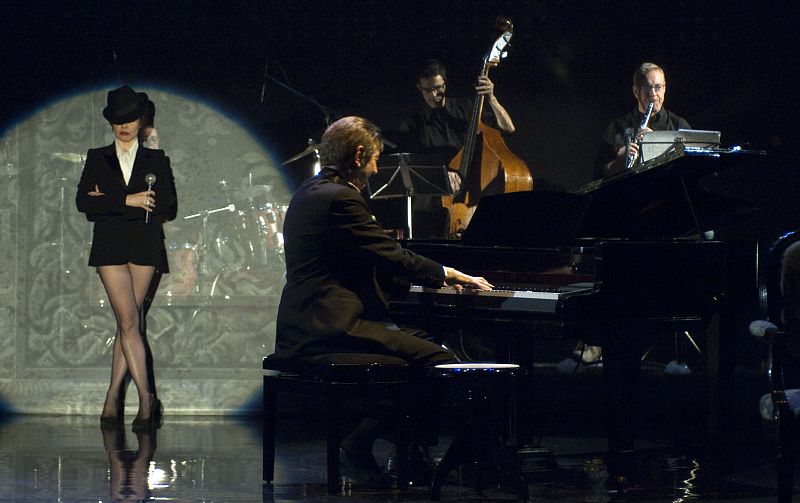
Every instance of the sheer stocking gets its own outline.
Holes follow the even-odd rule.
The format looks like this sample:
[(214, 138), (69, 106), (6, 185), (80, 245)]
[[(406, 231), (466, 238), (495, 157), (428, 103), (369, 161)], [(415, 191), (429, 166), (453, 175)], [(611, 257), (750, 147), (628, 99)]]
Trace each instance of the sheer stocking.
[(149, 417), (151, 405), (150, 385), (147, 371), (145, 346), (139, 328), (139, 311), (156, 268), (152, 266), (143, 266), (129, 263), (124, 265), (99, 266), (98, 271), (107, 293), (117, 321), (117, 330), (113, 350), (111, 379), (103, 411), (104, 416), (116, 416), (125, 377), (129, 371), (137, 388), (139, 399), (138, 419)]

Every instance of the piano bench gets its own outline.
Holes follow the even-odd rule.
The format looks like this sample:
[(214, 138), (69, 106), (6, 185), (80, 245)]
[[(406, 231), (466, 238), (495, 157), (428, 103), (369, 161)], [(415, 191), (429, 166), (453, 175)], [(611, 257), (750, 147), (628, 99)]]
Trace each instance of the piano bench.
[(454, 438), (437, 467), (430, 489), (430, 499), (437, 502), (440, 498), (442, 483), (451, 470), (470, 462), (474, 464), (475, 472), (474, 489), (479, 495), (481, 491), (481, 467), (499, 470), (501, 477), (505, 476), (510, 483), (516, 485), (518, 500), (528, 501), (528, 482), (523, 478), (517, 453), (515, 424), (516, 410), (516, 377), (524, 372), (519, 365), (496, 363), (461, 363), (456, 364), (438, 365), (430, 370), (431, 377), (446, 380), (457, 409), (465, 409), (458, 422)]
[[(356, 401), (361, 404), (395, 397), (400, 413), (397, 452), (407, 452), (410, 435), (407, 418), (403, 404), (409, 392), (408, 366), (403, 359), (391, 358), (397, 362), (386, 362), (388, 357), (384, 355), (375, 356), (385, 363), (332, 363), (312, 361), (298, 358), (283, 358), (271, 355), (263, 358), (262, 368), (269, 372), (263, 376), (263, 454), (262, 477), (264, 482), (271, 484), (274, 480), (277, 401), (279, 392), (312, 397), (321, 405), (326, 429), (327, 471), (327, 492), (331, 495), (337, 494), (342, 486), (340, 480), (339, 455), (340, 443), (344, 435), (344, 427), (346, 422), (357, 417), (352, 407), (348, 408), (345, 402), (352, 403)], [(407, 487), (407, 459), (398, 456), (398, 488), (402, 490)], [(343, 362), (352, 355), (342, 354)]]

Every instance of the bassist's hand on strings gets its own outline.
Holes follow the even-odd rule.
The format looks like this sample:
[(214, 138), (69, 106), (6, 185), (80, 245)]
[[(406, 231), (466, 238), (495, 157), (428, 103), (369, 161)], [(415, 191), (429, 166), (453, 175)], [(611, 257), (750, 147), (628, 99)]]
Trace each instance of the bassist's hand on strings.
[(453, 287), (459, 292), (463, 290), (464, 286), (469, 286), (484, 291), (489, 291), (493, 289), (493, 285), (486, 280), (486, 278), (470, 276), (450, 267), (445, 266), (445, 284)]
[(475, 87), (477, 94), (486, 96), (491, 99), (493, 96), (494, 83), (486, 76), (480, 75), (478, 77), (476, 87)]
[(456, 171), (448, 170), (447, 175), (448, 173), (448, 178), (450, 183), (451, 193), (457, 193), (461, 189), (462, 183), (462, 179), (460, 174)]
[(497, 127), (503, 132), (507, 134), (511, 134), (515, 132), (515, 127), (511, 118), (506, 109), (502, 106), (497, 98), (494, 94), (494, 85), (487, 75), (479, 75), (475, 89), (478, 96), (482, 96), (486, 99), (494, 114), (497, 122)]

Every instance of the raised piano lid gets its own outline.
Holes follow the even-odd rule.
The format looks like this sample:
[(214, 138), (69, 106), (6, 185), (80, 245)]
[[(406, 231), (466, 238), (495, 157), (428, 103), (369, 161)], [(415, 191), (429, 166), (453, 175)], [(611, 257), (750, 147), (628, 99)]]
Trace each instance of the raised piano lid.
[[(605, 188), (627, 183), (627, 180), (652, 171), (660, 173), (667, 172), (673, 175), (690, 175), (694, 178), (701, 177), (717, 171), (723, 171), (747, 161), (760, 162), (766, 161), (766, 151), (760, 150), (745, 150), (737, 146), (725, 148), (701, 147), (682, 144), (676, 144), (674, 148), (660, 156), (653, 158), (639, 166), (610, 177), (596, 180), (585, 184), (572, 192), (576, 194), (594, 195), (602, 192)], [(677, 172), (680, 168), (684, 169)]]
[(613, 177), (591, 183), (578, 189), (576, 193), (592, 196), (592, 203), (579, 233), (581, 237), (646, 239), (687, 238), (699, 236), (702, 232), (720, 228), (753, 211), (752, 203), (710, 190), (708, 182), (722, 173), (746, 166), (752, 170), (762, 170), (766, 165), (766, 154), (762, 151), (748, 151), (735, 148), (706, 148), (677, 145), (675, 149), (637, 168)]
[(559, 192), (537, 191), (525, 191), (487, 196), (483, 197), (462, 237), (462, 244), (469, 246), (494, 246), (536, 248), (568, 246), (574, 242), (586, 212), (589, 207), (591, 198), (583, 195)]

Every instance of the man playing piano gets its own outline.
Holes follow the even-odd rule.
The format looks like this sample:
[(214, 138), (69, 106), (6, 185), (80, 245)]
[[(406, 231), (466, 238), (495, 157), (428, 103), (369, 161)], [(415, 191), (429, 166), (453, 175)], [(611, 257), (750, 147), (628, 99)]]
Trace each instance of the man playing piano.
[[(638, 156), (638, 142), (642, 140), (643, 135), (653, 131), (666, 131), (682, 129), (690, 129), (689, 123), (683, 118), (665, 109), (666, 81), (663, 69), (654, 63), (642, 63), (634, 73), (632, 91), (637, 104), (635, 109), (614, 120), (605, 130), (595, 163), (595, 180), (620, 173), (628, 167), (631, 157)], [(652, 111), (645, 125), (645, 119), (650, 103), (652, 103)]]
[[(285, 253), (287, 273), (277, 316), (276, 355), (289, 358), (301, 358), (323, 362), (363, 363), (405, 361), (414, 368), (457, 362), (455, 355), (442, 346), (419, 337), (414, 332), (401, 329), (389, 319), (387, 300), (393, 276), (401, 276), (420, 284), (433, 287), (454, 284), (458, 290), (464, 285), (488, 291), (493, 286), (482, 277), (472, 277), (405, 249), (375, 222), (361, 193), (369, 176), (377, 173), (377, 160), (383, 147), (379, 128), (363, 118), (350, 116), (340, 119), (331, 125), (322, 136), (320, 172), (302, 184), (291, 200), (284, 222)], [(379, 427), (375, 421), (366, 421), (342, 441), (342, 471), (359, 483), (381, 482), (381, 474), (371, 452)]]

